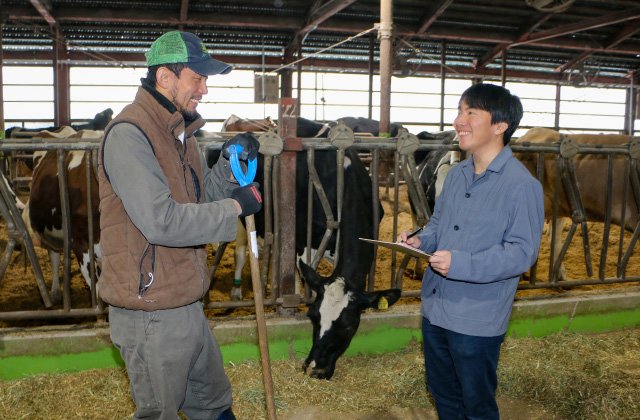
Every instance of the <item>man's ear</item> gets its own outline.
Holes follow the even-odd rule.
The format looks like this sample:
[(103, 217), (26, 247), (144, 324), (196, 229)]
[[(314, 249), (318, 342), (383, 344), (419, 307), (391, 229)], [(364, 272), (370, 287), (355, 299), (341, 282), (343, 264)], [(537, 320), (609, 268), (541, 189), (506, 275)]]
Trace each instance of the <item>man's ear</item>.
[(498, 135), (504, 134), (504, 133), (508, 128), (509, 126), (507, 122), (499, 122), (495, 124), (495, 134)]
[(172, 71), (165, 67), (159, 67), (156, 71), (156, 81), (157, 85), (164, 89), (168, 89), (171, 79), (176, 76)]

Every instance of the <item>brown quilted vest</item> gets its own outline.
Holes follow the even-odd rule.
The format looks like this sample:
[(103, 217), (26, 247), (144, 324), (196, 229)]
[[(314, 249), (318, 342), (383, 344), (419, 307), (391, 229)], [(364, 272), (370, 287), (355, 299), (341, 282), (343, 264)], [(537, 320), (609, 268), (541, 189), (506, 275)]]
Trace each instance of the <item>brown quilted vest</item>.
[[(207, 255), (205, 246), (177, 248), (150, 244), (129, 218), (120, 199), (113, 190), (104, 169), (102, 159), (102, 149), (112, 127), (123, 122), (134, 124), (144, 133), (152, 146), (156, 157), (168, 182), (172, 199), (179, 203), (197, 202), (194, 181), (194, 175), (198, 186), (202, 186), (202, 164), (200, 152), (192, 133), (204, 125), (204, 120), (200, 117), (185, 128), (185, 120), (179, 112), (171, 112), (158, 102), (169, 102), (155, 90), (142, 87), (138, 90), (134, 102), (126, 107), (107, 127), (99, 151), (99, 181), (102, 270), (99, 281), (99, 292), (102, 299), (111, 305), (130, 309), (151, 311), (178, 307), (190, 304), (202, 298), (209, 288), (210, 280), (206, 261)], [(185, 130), (186, 153), (181, 157), (183, 150), (178, 134)]]

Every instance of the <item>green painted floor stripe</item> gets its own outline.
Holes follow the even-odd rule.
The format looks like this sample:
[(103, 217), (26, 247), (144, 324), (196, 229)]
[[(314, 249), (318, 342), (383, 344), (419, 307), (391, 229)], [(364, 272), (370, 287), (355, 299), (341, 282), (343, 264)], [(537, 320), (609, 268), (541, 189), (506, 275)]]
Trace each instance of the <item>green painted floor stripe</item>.
[[(554, 332), (567, 331), (591, 333), (640, 327), (640, 308), (613, 312), (605, 312), (593, 309), (591, 313), (577, 315), (572, 318), (568, 315), (561, 315), (542, 318), (541, 313), (523, 318), (513, 316), (507, 335), (511, 337), (540, 337)], [(45, 373), (76, 372), (81, 370), (123, 366), (123, 362), (117, 350), (108, 344), (102, 349), (97, 351), (49, 356), (16, 356), (0, 357), (0, 379), (9, 380)], [(410, 341), (422, 341), (420, 328), (411, 328), (396, 326), (388, 325), (380, 325), (374, 328), (362, 328), (353, 340), (345, 355), (351, 356), (393, 352), (404, 348)], [(311, 336), (301, 338), (285, 334), (270, 338), (270, 357), (274, 360), (292, 357), (291, 352), (297, 358), (306, 357), (311, 347)], [(221, 345), (225, 365), (251, 359), (260, 359), (259, 348), (255, 342), (237, 342)]]
[(517, 319), (511, 319), (510, 326), (506, 336), (515, 337), (541, 337), (556, 332), (565, 331), (569, 331), (581, 333), (592, 333), (640, 327), (640, 309), (605, 313), (600, 312), (596, 313), (577, 316), (572, 319), (569, 315), (563, 315), (552, 317), (535, 319), (531, 318)]
[(24, 356), (8, 357), (0, 360), (0, 378), (7, 380), (18, 379), (43, 373), (52, 373), (75, 372), (91, 369), (98, 369), (112, 367), (125, 366), (117, 350), (113, 347), (98, 351), (73, 354), (67, 354), (55, 356)]
[[(20, 356), (0, 358), (0, 378), (6, 380), (18, 379), (43, 373), (77, 372), (82, 370), (124, 366), (123, 362), (118, 351), (113, 346), (99, 351), (51, 356)], [(412, 340), (421, 339), (419, 332), (408, 329), (390, 329), (379, 327), (368, 333), (357, 335), (353, 340), (346, 354), (350, 356), (361, 354), (388, 353), (402, 349)], [(294, 350), (295, 357), (305, 357), (309, 352), (312, 343), (310, 339), (296, 339), (289, 342), (281, 341), (269, 343), (270, 356), (273, 360), (289, 358), (290, 349)], [(236, 343), (222, 346), (223, 359), (225, 364), (241, 362), (245, 360), (260, 358), (259, 347), (248, 343)]]

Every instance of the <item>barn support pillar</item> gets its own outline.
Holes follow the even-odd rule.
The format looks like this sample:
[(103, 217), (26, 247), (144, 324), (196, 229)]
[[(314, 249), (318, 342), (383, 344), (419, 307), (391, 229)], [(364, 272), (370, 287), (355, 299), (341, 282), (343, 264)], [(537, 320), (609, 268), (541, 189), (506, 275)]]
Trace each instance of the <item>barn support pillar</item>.
[(625, 115), (624, 130), (625, 134), (633, 136), (634, 134), (634, 124), (636, 113), (636, 107), (637, 109), (634, 81), (632, 76), (629, 87), (626, 92), (625, 109)]
[(373, 119), (372, 113), (373, 103), (373, 87), (374, 65), (374, 57), (375, 39), (373, 33), (369, 33), (369, 51), (368, 74), (369, 85), (368, 100), (368, 118)]
[(445, 92), (446, 70), (445, 66), (446, 62), (446, 41), (442, 41), (441, 50), (441, 71), (440, 75), (441, 81), (440, 104), (440, 119), (439, 130), (442, 131), (444, 130), (444, 119), (445, 97)]
[(502, 87), (505, 87), (507, 78), (507, 71), (506, 67), (507, 57), (507, 49), (504, 49), (501, 53), (501, 62), (502, 60), (501, 67), (501, 83)]
[(558, 83), (556, 86), (555, 108), (554, 121), (554, 130), (559, 131), (559, 125), (560, 107), (561, 89), (561, 85)]
[(392, 60), (393, 48), (392, 42), (393, 38), (393, 0), (381, 0), (380, 7), (381, 12), (379, 28), (380, 46), (380, 77), (381, 81), (380, 104), (380, 120), (379, 131), (381, 137), (389, 137), (390, 129), (390, 101)]
[(54, 88), (54, 125), (59, 126), (70, 125), (70, 110), (69, 67), (66, 60), (67, 52), (66, 44), (62, 35), (59, 25), (54, 25), (53, 29), (55, 34), (53, 49)]
[[(5, 127), (4, 118), (4, 102), (3, 89), (4, 85), (3, 80), (3, 40), (2, 42), (3, 36), (3, 27), (4, 23), (0, 22), (0, 138), (4, 138)], [(4, 165), (4, 159), (1, 159), (2, 165)]]
[[(286, 67), (279, 71), (281, 79), (281, 87), (280, 98), (291, 98), (293, 89), (292, 88), (292, 71), (290, 67)], [(287, 56), (283, 57), (283, 64), (286, 65), (293, 61), (292, 51), (290, 48), (287, 52)]]
[(279, 271), (280, 295), (284, 301), (283, 305), (278, 307), (278, 314), (282, 316), (294, 316), (294, 308), (298, 306), (299, 296), (296, 300), (295, 255), (296, 197), (296, 153), (302, 150), (301, 139), (297, 137), (297, 124), (298, 100), (294, 98), (283, 98), (280, 101), (278, 123), (279, 134), (284, 140), (284, 147), (280, 157), (280, 166), (279, 187), (280, 193), (278, 197), (280, 210), (278, 227), (280, 240), (278, 245), (280, 249)]
[[(379, 137), (390, 137), (390, 101), (393, 47), (392, 43), (393, 39), (393, 0), (381, 0), (380, 5), (380, 22), (378, 30), (378, 35), (380, 39), (380, 110)], [(389, 176), (391, 172), (391, 166), (392, 154), (387, 151), (381, 151), (380, 158), (381, 158), (378, 176), (386, 180), (387, 189), (389, 184)]]

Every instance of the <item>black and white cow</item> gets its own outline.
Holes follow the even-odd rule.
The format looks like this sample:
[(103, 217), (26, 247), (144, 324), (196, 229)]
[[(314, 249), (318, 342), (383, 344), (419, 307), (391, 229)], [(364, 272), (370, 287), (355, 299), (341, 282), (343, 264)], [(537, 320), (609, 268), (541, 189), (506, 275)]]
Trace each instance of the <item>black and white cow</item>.
[[(370, 292), (366, 291), (367, 277), (375, 257), (373, 245), (359, 240), (358, 238), (372, 238), (374, 222), (373, 209), (373, 196), (372, 183), (367, 170), (355, 151), (348, 150), (345, 159), (344, 178), (345, 186), (340, 227), (340, 240), (338, 262), (331, 276), (324, 278), (299, 258), (298, 266), (301, 277), (307, 286), (316, 294), (316, 298), (308, 311), (308, 315), (313, 325), (313, 346), (303, 365), (303, 371), (310, 376), (320, 379), (330, 379), (334, 373), (337, 359), (346, 351), (358, 329), (362, 312), (368, 308), (386, 307), (393, 304), (399, 299), (401, 291), (397, 289)], [(316, 168), (322, 163), (317, 161), (319, 150), (316, 154)], [(327, 156), (327, 160), (335, 159), (335, 151), (332, 156)], [(325, 175), (329, 177), (336, 177), (334, 173)], [(336, 168), (327, 162), (327, 167)]]
[[(446, 150), (419, 150), (414, 153), (419, 179), (426, 196), (431, 214), (435, 204), (435, 200), (439, 194), (446, 174), (451, 167), (459, 162), (460, 158), (459, 152), (454, 152)], [(451, 144), (456, 137), (454, 130), (435, 133), (431, 133), (424, 131), (417, 135), (418, 139), (427, 140), (438, 140), (445, 144)]]
[[(297, 218), (296, 227), (296, 252), (299, 256), (305, 253), (308, 171), (305, 153), (298, 153), (296, 167), (297, 184), (296, 191), (297, 196), (296, 209)], [(329, 201), (333, 206), (332, 211), (335, 216), (337, 210), (336, 182), (335, 168), (336, 151), (315, 151), (316, 169), (323, 185)], [(330, 130), (338, 122), (322, 123), (297, 116), (297, 137), (304, 138), (327, 138)], [(326, 220), (322, 210), (322, 206), (317, 194), (313, 194), (313, 212), (312, 247), (309, 251), (313, 259), (326, 231)], [(239, 281), (246, 258), (246, 233), (240, 224), (235, 244), (235, 281)], [(340, 119), (355, 132), (367, 132), (373, 135), (378, 136), (378, 121), (363, 118), (345, 117)], [(256, 229), (259, 236), (263, 237), (264, 231), (264, 213), (262, 209), (256, 216)], [(325, 255), (331, 263), (335, 251), (336, 235), (333, 234), (328, 244)], [(205, 155), (208, 167), (212, 167), (219, 157), (219, 150), (208, 150)], [(255, 181), (263, 185), (263, 156), (259, 153), (257, 165), (257, 173)], [(231, 291), (231, 300), (242, 300), (242, 293), (239, 286), (234, 286)], [(401, 125), (393, 123), (392, 128), (396, 134)], [(370, 178), (367, 182), (371, 183)]]
[[(337, 120), (337, 122), (342, 122), (355, 133), (370, 133), (372, 136), (379, 137), (379, 121), (362, 117), (342, 117)], [(403, 126), (397, 123), (390, 123), (390, 136), (395, 138), (398, 134), (398, 132)], [(328, 125), (332, 126), (337, 123), (333, 122)]]
[[(104, 130), (113, 117), (113, 111), (111, 108), (107, 108), (94, 116), (94, 118), (86, 123), (76, 124), (70, 126), (74, 131), (87, 130)], [(57, 131), (64, 127), (54, 126), (43, 128), (25, 128), (16, 126), (5, 129), (5, 138), (10, 139), (8, 138), (30, 137), (42, 131), (47, 131), (52, 132)], [(26, 134), (23, 136), (20, 134), (22, 133)]]

